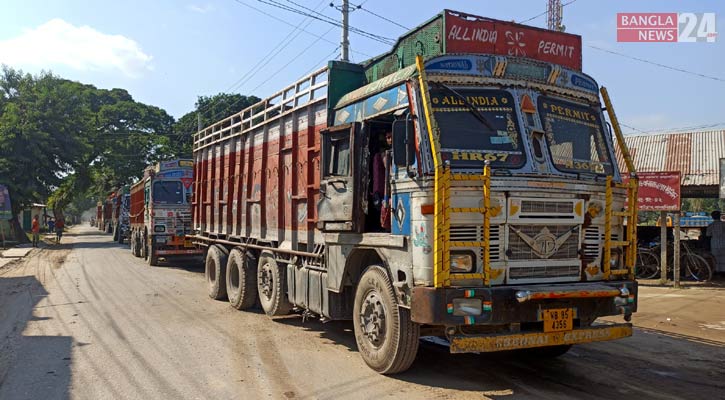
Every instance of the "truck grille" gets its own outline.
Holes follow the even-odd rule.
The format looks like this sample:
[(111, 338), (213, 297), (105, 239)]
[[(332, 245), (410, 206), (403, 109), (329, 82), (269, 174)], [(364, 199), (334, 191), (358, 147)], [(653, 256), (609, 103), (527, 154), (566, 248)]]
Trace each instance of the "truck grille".
[(580, 273), (580, 267), (577, 265), (572, 265), (568, 266), (537, 266), (511, 267), (509, 270), (509, 279), (531, 279), (552, 278), (573, 277), (571, 278), (579, 277)]
[[(540, 225), (521, 225), (517, 226), (510, 226), (509, 234), (508, 255), (509, 260), (568, 259), (578, 258), (579, 232), (579, 226), (553, 225), (542, 226)], [(538, 246), (547, 240), (541, 240), (542, 236), (547, 236), (551, 239), (558, 239), (565, 235), (568, 231), (572, 231), (570, 236), (559, 247), (554, 253), (547, 256), (540, 255), (548, 249), (540, 248), (534, 249), (531, 245)], [(551, 246), (551, 241), (550, 239), (548, 245)], [(530, 244), (526, 241), (535, 242)]]
[(595, 260), (599, 257), (601, 247), (603, 243), (604, 236), (603, 231), (601, 234), (598, 226), (591, 226), (586, 228), (584, 232), (583, 251), (584, 249), (584, 260), (587, 262), (591, 262)]
[[(450, 226), (450, 241), (483, 241), (483, 225), (468, 225), (464, 226)], [(489, 233), (490, 249), (490, 261), (496, 261), (501, 260), (501, 227), (496, 225), (490, 227)], [(474, 249), (480, 261), (483, 257), (482, 248)]]
[(538, 214), (569, 214), (573, 213), (573, 202), (540, 201), (524, 200), (521, 203), (521, 214), (531, 214), (535, 213)]

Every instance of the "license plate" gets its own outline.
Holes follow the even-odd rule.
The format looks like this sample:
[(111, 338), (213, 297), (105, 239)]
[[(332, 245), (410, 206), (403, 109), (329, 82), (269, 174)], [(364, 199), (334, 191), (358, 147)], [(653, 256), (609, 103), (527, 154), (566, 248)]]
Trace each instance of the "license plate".
[(573, 329), (573, 309), (569, 308), (561, 308), (559, 309), (552, 309), (542, 310), (543, 312), (544, 332), (568, 331)]
[(191, 241), (192, 240), (184, 240), (184, 247), (193, 247), (193, 245)]

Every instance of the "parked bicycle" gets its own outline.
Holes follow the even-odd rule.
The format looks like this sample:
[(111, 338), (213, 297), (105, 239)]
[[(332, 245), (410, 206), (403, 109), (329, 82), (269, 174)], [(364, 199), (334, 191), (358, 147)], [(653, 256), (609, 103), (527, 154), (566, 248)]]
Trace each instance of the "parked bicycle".
[[(701, 255), (692, 250), (686, 241), (680, 241), (680, 274), (681, 278), (690, 279), (697, 281), (708, 281), (712, 279), (712, 269), (710, 263)], [(638, 248), (637, 258), (635, 268), (635, 274), (638, 279), (652, 279), (657, 277), (660, 273), (660, 246), (649, 248)], [(669, 244), (667, 266), (674, 266), (674, 248), (673, 244)], [(671, 275), (673, 269), (669, 268), (668, 275)]]

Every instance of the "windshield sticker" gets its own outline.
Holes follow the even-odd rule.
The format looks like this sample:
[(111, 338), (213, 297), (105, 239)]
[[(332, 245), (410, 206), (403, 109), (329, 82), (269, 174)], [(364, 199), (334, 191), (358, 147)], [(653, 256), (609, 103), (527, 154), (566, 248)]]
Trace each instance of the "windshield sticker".
[(443, 156), (444, 159), (450, 159), (454, 161), (464, 160), (465, 161), (484, 161), (495, 162), (493, 161), (503, 162), (512, 161), (517, 162), (521, 154), (520, 152), (500, 152), (494, 153), (470, 151), (468, 150), (446, 149), (449, 150), (450, 157)]

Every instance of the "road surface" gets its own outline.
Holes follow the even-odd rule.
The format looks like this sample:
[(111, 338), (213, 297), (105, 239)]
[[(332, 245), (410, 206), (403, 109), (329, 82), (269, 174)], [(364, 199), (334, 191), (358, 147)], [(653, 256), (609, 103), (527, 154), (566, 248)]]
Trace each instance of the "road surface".
[(201, 266), (173, 266), (150, 267), (124, 247), (89, 226), (75, 227), (62, 244), (34, 250), (23, 259), (0, 269), (0, 399), (240, 399), (373, 399), (394, 398), (419, 399), (543, 399), (610, 399), (614, 398), (657, 399), (725, 398), (725, 307), (723, 289), (713, 289), (673, 307), (669, 302), (688, 297), (688, 292), (642, 287), (641, 314), (644, 326), (632, 337), (614, 342), (580, 345), (559, 359), (546, 361), (487, 354), (450, 355), (442, 345), (424, 342), (410, 371), (393, 377), (381, 376), (366, 367), (356, 351), (351, 323), (336, 322), (324, 324), (292, 316), (273, 321), (260, 313), (238, 312), (225, 303), (208, 299)]

